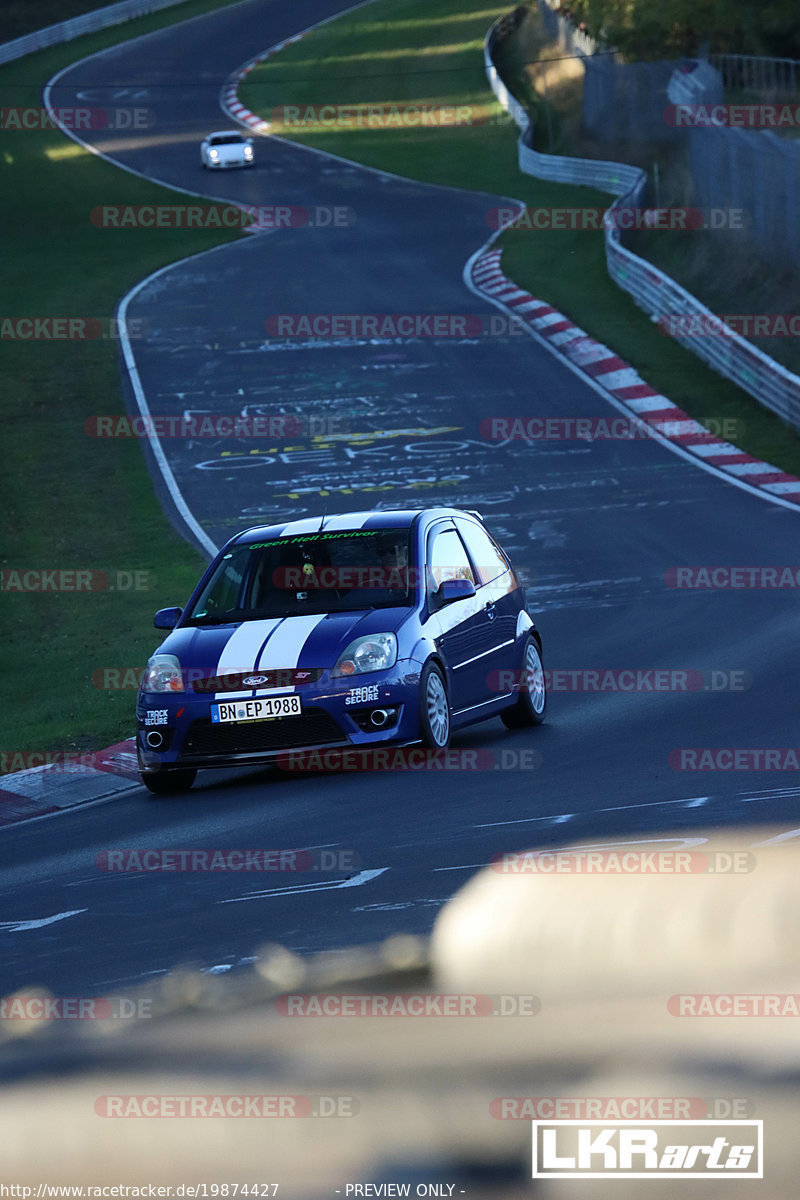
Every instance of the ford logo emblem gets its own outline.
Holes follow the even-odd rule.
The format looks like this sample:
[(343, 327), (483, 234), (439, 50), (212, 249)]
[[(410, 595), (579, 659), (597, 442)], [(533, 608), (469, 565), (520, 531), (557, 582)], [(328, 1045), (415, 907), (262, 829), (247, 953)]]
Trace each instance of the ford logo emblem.
[(253, 676), (248, 676), (242, 679), (242, 686), (259, 686), (268, 682), (268, 677), (263, 675), (251, 675)]

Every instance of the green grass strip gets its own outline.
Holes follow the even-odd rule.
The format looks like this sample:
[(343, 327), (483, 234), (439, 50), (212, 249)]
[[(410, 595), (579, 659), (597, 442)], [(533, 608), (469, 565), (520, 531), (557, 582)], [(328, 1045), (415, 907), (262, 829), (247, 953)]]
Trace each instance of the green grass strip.
[[(6, 576), (1, 598), (5, 646), (1, 690), (4, 734), (0, 748), (2, 769), (21, 765), (18, 753), (73, 752), (100, 747), (130, 735), (134, 726), (135, 690), (107, 690), (92, 683), (95, 672), (142, 666), (160, 638), (151, 626), (154, 609), (186, 599), (204, 563), (199, 554), (171, 529), (154, 494), (141, 443), (134, 439), (99, 439), (87, 437), (83, 423), (94, 414), (124, 413), (117, 340), (113, 338), (84, 341), (0, 341), (4, 527), (2, 569), (100, 570), (124, 588), (119, 591), (18, 593), (16, 577)], [(88, 152), (57, 130), (0, 131), (0, 169), (4, 193), (3, 317), (112, 317), (119, 299), (143, 277), (165, 265), (243, 235), (209, 230), (98, 229), (88, 215), (97, 204), (174, 204), (190, 198), (132, 175)], [(0, 69), (0, 90), (4, 105), (40, 107), (43, 85), (63, 66), (105, 47), (222, 6), (218, 0), (195, 1), (23, 58)]]

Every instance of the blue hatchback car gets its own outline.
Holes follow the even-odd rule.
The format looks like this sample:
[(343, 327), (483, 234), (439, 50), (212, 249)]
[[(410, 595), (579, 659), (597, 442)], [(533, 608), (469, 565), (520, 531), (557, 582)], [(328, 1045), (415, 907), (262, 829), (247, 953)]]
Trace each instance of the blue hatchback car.
[(147, 664), (137, 699), (137, 747), (142, 781), (152, 793), (165, 794), (189, 789), (199, 769), (275, 762), (288, 752), (421, 743), (432, 750), (446, 749), (453, 729), (499, 715), (509, 729), (542, 724), (546, 703), (541, 637), (527, 609), (525, 593), (512, 564), (475, 513), (439, 507), (426, 509), (347, 513), (249, 529), (229, 540), (208, 568), (185, 607), (159, 610), (154, 627), (171, 631)]

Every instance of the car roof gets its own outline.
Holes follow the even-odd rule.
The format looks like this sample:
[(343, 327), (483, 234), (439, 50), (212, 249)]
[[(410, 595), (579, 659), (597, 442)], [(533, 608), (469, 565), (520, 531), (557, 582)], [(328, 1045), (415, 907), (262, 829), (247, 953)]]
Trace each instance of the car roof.
[(362, 529), (375, 531), (383, 529), (410, 528), (417, 518), (424, 517), (432, 519), (467, 515), (480, 516), (476, 513), (445, 507), (434, 507), (425, 509), (403, 509), (341, 513), (314, 516), (297, 520), (250, 528), (242, 532), (233, 539), (237, 544), (241, 544), (311, 533), (339, 530), (345, 531)]
[(226, 130), (220, 130), (207, 134), (205, 141), (215, 137), (236, 135), (244, 138), (245, 136), (242, 130), (238, 129), (230, 129)]

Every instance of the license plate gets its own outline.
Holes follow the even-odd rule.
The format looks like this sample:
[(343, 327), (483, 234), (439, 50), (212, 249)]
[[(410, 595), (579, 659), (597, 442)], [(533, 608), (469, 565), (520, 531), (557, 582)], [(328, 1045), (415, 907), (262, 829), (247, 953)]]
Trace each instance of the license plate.
[(210, 706), (212, 723), (226, 723), (263, 720), (301, 714), (301, 701), (298, 695), (288, 695), (250, 699), (242, 699), (217, 703)]

